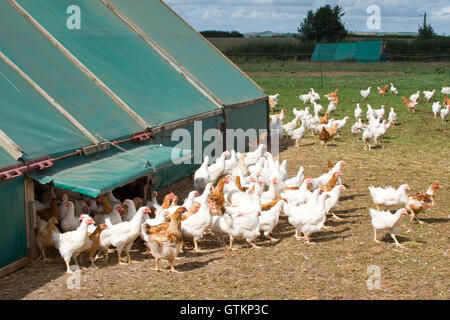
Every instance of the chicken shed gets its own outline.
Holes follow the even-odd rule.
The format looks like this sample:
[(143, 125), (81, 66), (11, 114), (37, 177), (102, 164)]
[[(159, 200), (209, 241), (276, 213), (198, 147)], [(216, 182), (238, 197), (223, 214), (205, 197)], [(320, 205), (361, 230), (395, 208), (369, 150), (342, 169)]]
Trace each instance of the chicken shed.
[(381, 41), (357, 41), (359, 42), (347, 43), (322, 43), (316, 45), (310, 61), (349, 61), (353, 60), (357, 62), (382, 62), (387, 60), (385, 52), (385, 44)]
[(36, 257), (35, 242), (36, 211), (34, 203), (36, 185), (47, 184), (94, 198), (101, 194), (137, 180), (147, 194), (150, 187), (157, 190), (192, 174), (199, 164), (176, 164), (193, 156), (194, 150), (176, 147), (178, 141), (171, 141), (171, 132), (178, 128), (185, 128), (191, 132), (191, 146), (199, 146), (203, 149), (209, 142), (194, 136), (195, 121), (201, 121), (203, 132), (209, 128), (246, 130), (250, 128), (268, 130), (268, 98), (262, 89), (164, 3), (159, 0), (62, 0), (56, 1), (9, 0), (0, 2), (0, 184), (1, 209), (0, 276), (20, 268)]

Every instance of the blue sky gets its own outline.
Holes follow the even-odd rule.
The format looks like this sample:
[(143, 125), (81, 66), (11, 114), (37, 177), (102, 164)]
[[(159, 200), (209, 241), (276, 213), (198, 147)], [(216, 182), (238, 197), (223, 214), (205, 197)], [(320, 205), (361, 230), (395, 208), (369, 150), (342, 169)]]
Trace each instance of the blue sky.
[(165, 0), (165, 2), (184, 18), (189, 23), (198, 30), (237, 30), (241, 32), (261, 32), (267, 30), (277, 32), (295, 32), (301, 20), (305, 17), (308, 10), (314, 10), (326, 4), (342, 6), (345, 12), (343, 20), (347, 29), (351, 31), (374, 31), (368, 29), (366, 21), (372, 13), (366, 13), (367, 8), (371, 5), (375, 5), (380, 8), (381, 28), (378, 32), (417, 32), (418, 27), (423, 21), (423, 13), (427, 12), (427, 20), (438, 34), (450, 35), (450, 2), (446, 0), (418, 0), (414, 1), (402, 0), (342, 0), (338, 1), (314, 0)]

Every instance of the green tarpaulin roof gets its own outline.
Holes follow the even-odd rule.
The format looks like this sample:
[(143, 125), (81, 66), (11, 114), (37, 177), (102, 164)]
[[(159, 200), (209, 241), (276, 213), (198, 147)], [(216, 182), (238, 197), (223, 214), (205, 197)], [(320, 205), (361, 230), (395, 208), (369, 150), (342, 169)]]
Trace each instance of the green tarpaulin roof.
[[(54, 46), (46, 39), (6, 1), (0, 1), (0, 8), (1, 15), (0, 24), (0, 31), (9, 30), (0, 34), (0, 50), (6, 55), (73, 116), (89, 131), (94, 135), (98, 134), (107, 139), (115, 139), (144, 129), (140, 126), (93, 82), (89, 79)], [(33, 103), (23, 103), (16, 106), (24, 111), (30, 108), (34, 108)], [(51, 131), (51, 126), (46, 130)]]
[(0, 59), (0, 129), (8, 136), (22, 149), (26, 158), (31, 159), (37, 158), (62, 151), (74, 149), (92, 143), (78, 129), (61, 114), (55, 110), (51, 104), (46, 100), (36, 91), (21, 77)]
[(192, 29), (163, 3), (159, 0), (109, 0), (116, 7), (155, 41), (178, 62), (189, 71), (227, 105), (256, 99), (266, 95), (258, 88), (206, 41)]
[[(33, 18), (49, 32), (148, 123), (152, 126), (157, 126), (217, 109), (218, 107), (209, 100), (172, 67), (153, 49), (119, 19), (105, 6), (100, 1), (84, 0), (67, 0), (49, 1), (19, 0), (18, 2)], [(68, 17), (66, 10), (70, 5), (79, 5), (82, 14), (81, 30), (71, 30), (67, 28), (66, 21)]]
[(6, 151), (1, 148), (0, 149), (0, 168), (5, 167), (11, 166), (17, 164), (17, 160), (16, 162)]
[(47, 170), (30, 172), (31, 177), (44, 184), (52, 182), (55, 187), (73, 191), (94, 198), (108, 191), (131, 182), (140, 177), (151, 174), (157, 174), (158, 169), (162, 169), (176, 161), (181, 161), (192, 157), (190, 150), (186, 150), (156, 145), (147, 145), (123, 152), (117, 152), (112, 150), (96, 155), (79, 158), (73, 158), (59, 162)]
[[(256, 85), (173, 12), (161, 2), (153, 0), (113, 1), (126, 15), (126, 19), (99, 0), (61, 0), (55, 1), (14, 0), (0, 2), (0, 104), (0, 128), (22, 151), (24, 162), (46, 156), (57, 157), (98, 142), (120, 140), (149, 127), (170, 126), (152, 131), (157, 135), (163, 135), (172, 128), (189, 125), (197, 116), (215, 128), (224, 121), (220, 101), (228, 105), (245, 102), (247, 106), (258, 105), (258, 117), (248, 117), (243, 108), (230, 110), (231, 121), (226, 124), (233, 128), (240, 122), (246, 127), (265, 127), (267, 123), (267, 101), (259, 102), (265, 95)], [(104, 186), (87, 178), (87, 171), (70, 171), (69, 165), (85, 167), (80, 158), (56, 162), (52, 168), (30, 174), (45, 181), (44, 177), (51, 177), (52, 181), (68, 188), (80, 188), (80, 193), (97, 193), (132, 178), (120, 164), (119, 153), (104, 151), (99, 162), (104, 168), (117, 163), (116, 181), (106, 180)], [(67, 21), (71, 14), (67, 9), (75, 5), (81, 8), (81, 29), (68, 29)], [(170, 168), (158, 174), (166, 180), (159, 183), (159, 187), (179, 176)], [(1, 149), (0, 168), (18, 163)], [(142, 171), (135, 162), (129, 159), (133, 178), (147, 174), (149, 169)], [(150, 37), (154, 43), (150, 45), (147, 39), (123, 21), (131, 21)], [(146, 154), (160, 164), (160, 151)], [(184, 174), (195, 166), (187, 165), (178, 170)], [(62, 164), (68, 165), (59, 176), (56, 171)], [(83, 183), (84, 179), (94, 185), (93, 189)], [(100, 165), (91, 168), (102, 170)], [(53, 172), (58, 179), (53, 180)]]

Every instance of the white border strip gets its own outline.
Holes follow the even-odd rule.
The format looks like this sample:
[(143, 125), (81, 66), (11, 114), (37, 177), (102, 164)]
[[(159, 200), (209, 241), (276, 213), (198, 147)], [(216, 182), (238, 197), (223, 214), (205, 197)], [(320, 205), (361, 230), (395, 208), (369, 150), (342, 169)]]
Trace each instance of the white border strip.
[(95, 144), (99, 143), (97, 139), (81, 124), (74, 118), (60, 105), (43, 89), (35, 82), (25, 73), (0, 50), (0, 58), (7, 64), (25, 80), (40, 94), (55, 108), (65, 117), (79, 130), (92, 142)]
[(150, 128), (150, 125), (143, 119), (115, 93), (81, 62), (69, 51), (41, 25), (23, 8), (14, 0), (6, 0), (21, 14), (46, 38), (56, 47), (90, 79), (111, 98), (126, 112), (141, 126), (145, 129)]

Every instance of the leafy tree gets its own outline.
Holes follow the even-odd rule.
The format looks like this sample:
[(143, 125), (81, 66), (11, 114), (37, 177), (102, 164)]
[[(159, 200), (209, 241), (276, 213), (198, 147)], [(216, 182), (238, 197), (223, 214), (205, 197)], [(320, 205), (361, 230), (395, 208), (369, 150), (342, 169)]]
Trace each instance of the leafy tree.
[(424, 19), (423, 24), (421, 27), (419, 24), (418, 34), (419, 32), (419, 38), (426, 39), (430, 39), (434, 37), (435, 35), (434, 31), (430, 23), (427, 26), (426, 19), (426, 13), (424, 13)]
[(307, 15), (298, 27), (298, 31), (302, 33), (305, 40), (312, 40), (318, 42), (324, 41), (329, 42), (336, 42), (345, 37), (348, 33), (341, 19), (345, 14), (341, 6), (336, 5), (332, 9), (330, 5), (326, 5), (321, 7), (314, 12), (311, 10), (308, 11)]

